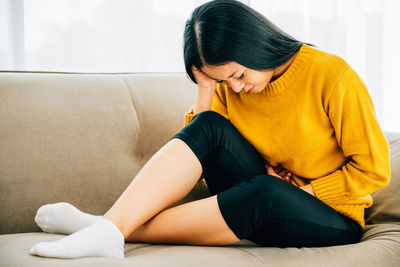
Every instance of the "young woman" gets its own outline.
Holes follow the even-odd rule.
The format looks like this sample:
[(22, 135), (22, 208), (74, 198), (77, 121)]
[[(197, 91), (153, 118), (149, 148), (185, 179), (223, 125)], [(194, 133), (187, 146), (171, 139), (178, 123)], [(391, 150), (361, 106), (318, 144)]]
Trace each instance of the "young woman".
[[(40, 243), (31, 248), (30, 254), (48, 257), (70, 258), (90, 256), (124, 257), (124, 242), (174, 243), (208, 245), (228, 245), (246, 238), (265, 246), (296, 247), (327, 246), (359, 242), (364, 226), (364, 209), (372, 205), (371, 193), (389, 184), (390, 171), (388, 145), (375, 117), (373, 105), (364, 83), (344, 60), (296, 40), (280, 30), (259, 13), (236, 1), (221, 0), (209, 2), (195, 9), (186, 24), (184, 36), (184, 57), (187, 74), (198, 86), (198, 95), (194, 107), (185, 116), (186, 126), (178, 133), (148, 161), (110, 210), (102, 217), (83, 213), (67, 203), (45, 205), (38, 210), (35, 220), (44, 231), (72, 234), (55, 242)], [(205, 178), (210, 191), (210, 197), (167, 209), (189, 193), (201, 176)]]

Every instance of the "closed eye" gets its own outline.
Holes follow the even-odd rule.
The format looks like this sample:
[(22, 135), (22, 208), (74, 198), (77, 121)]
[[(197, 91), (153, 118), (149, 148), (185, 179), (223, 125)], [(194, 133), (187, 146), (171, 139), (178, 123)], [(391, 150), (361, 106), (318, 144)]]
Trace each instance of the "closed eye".
[[(241, 76), (235, 79), (242, 80), (244, 77), (244, 71)], [(215, 80), (218, 82), (216, 83), (221, 83), (224, 81), (222, 80), (212, 79)]]

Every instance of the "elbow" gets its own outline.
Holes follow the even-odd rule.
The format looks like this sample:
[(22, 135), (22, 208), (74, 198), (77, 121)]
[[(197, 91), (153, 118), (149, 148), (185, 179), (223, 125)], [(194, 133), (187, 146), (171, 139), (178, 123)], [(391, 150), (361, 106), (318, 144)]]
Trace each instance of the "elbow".
[(388, 146), (384, 153), (382, 154), (381, 155), (379, 163), (375, 166), (377, 167), (376, 172), (379, 183), (380, 189), (385, 187), (390, 184), (391, 176), (391, 160), (389, 152)]
[(380, 180), (379, 178), (380, 184), (380, 188), (384, 188), (385, 187), (390, 183), (391, 177), (391, 171), (390, 162), (384, 167), (382, 167), (382, 171), (379, 176)]
[(385, 180), (384, 179), (384, 183), (383, 187), (385, 187), (390, 183), (391, 177), (391, 169), (389, 164), (389, 168), (387, 170), (386, 174), (384, 178)]

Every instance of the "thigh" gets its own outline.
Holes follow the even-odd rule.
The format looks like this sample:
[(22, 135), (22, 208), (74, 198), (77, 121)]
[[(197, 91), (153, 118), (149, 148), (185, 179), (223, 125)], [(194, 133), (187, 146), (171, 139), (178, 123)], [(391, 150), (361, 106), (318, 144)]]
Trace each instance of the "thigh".
[(231, 187), (235, 184), (249, 179), (257, 175), (266, 174), (264, 160), (250, 143), (241, 134), (232, 123), (221, 115), (213, 111), (205, 111), (196, 115), (190, 123), (177, 134), (173, 137), (183, 140), (193, 151), (199, 159), (202, 165), (203, 171), (202, 175), (205, 179), (211, 195), (216, 194)]
[(242, 238), (251, 240), (264, 246), (285, 247), (305, 247), (328, 246), (353, 243), (358, 242), (361, 237), (362, 229), (355, 221), (339, 213), (315, 197), (301, 189), (278, 178), (267, 175), (261, 175), (239, 184), (219, 194), (218, 199), (221, 212), (231, 229)]

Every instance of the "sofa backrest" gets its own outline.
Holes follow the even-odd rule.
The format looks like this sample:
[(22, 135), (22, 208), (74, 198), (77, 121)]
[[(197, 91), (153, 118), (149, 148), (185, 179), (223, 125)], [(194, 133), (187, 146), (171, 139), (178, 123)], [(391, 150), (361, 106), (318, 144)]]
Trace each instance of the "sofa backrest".
[(400, 133), (390, 132), (386, 132), (385, 135), (388, 142), (390, 151), (391, 169), (391, 178), (389, 185), (377, 191), (372, 194), (373, 200), (374, 202), (372, 206), (365, 211), (365, 216), (366, 224), (392, 223), (396, 224), (400, 224)]
[(41, 230), (35, 225), (34, 217), (38, 208), (44, 204), (64, 201), (72, 203), (84, 211), (96, 214), (104, 214), (111, 206), (148, 159), (177, 132), (184, 126), (184, 113), (190, 108), (195, 98), (196, 87), (183, 73), (153, 74), (132, 73), (128, 74), (91, 74), (0, 72), (0, 234)]

